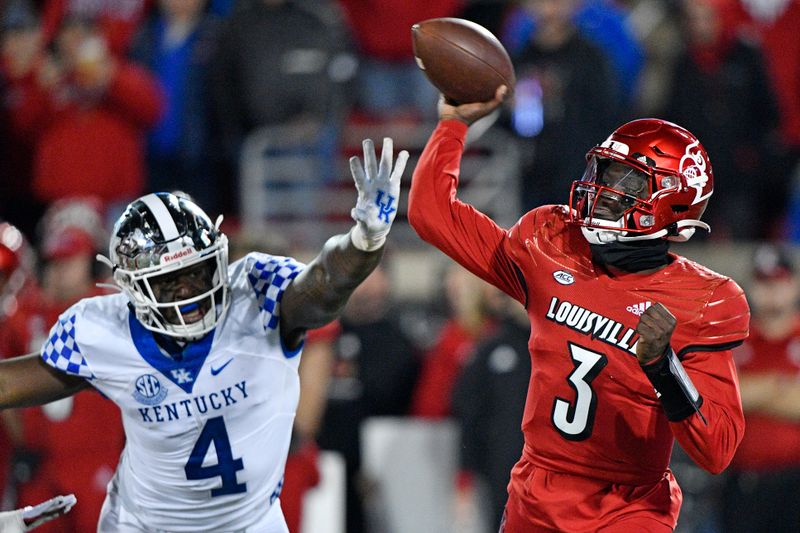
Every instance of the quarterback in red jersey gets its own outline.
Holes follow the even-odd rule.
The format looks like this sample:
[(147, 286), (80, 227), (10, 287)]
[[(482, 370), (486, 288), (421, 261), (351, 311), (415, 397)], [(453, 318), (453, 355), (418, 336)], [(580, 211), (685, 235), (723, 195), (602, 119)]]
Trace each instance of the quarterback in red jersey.
[(709, 229), (699, 220), (713, 190), (713, 173), (705, 150), (691, 132), (658, 118), (637, 120), (622, 126), (588, 153), (586, 174), (572, 185), (569, 205), (549, 205), (530, 210), (508, 231), (455, 196), (467, 126), (500, 106), (506, 90), (500, 87), (493, 101), (455, 106), (440, 103), (440, 120), (415, 169), (410, 195), (409, 220), (419, 235), (474, 273), (525, 304), (531, 323), (532, 374), (522, 425), (525, 443), (521, 458), (512, 471), (502, 532), (671, 532), (676, 525), (682, 496), (668, 465), (674, 438), (702, 468), (717, 474), (728, 465), (745, 431), (732, 350), (748, 336), (749, 310), (742, 290), (734, 281), (667, 250), (670, 242), (688, 240), (697, 228)]

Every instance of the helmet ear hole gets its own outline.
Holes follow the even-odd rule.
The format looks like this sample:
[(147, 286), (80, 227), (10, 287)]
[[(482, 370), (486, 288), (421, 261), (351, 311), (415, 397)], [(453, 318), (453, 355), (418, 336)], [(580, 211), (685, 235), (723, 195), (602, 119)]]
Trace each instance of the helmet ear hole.
[(677, 214), (684, 213), (688, 211), (690, 206), (686, 205), (672, 205), (671, 207), (673, 212)]
[(662, 150), (659, 146), (655, 145), (651, 146), (652, 151), (661, 157), (669, 157), (669, 154), (668, 154)]

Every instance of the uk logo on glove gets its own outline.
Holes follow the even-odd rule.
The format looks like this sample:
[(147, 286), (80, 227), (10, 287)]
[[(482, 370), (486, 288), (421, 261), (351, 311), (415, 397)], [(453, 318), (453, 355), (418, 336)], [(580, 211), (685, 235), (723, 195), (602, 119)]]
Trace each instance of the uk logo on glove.
[(397, 200), (399, 196), (401, 179), (409, 156), (408, 151), (402, 150), (393, 166), (393, 139), (386, 137), (383, 142), (380, 164), (377, 163), (373, 142), (369, 138), (362, 142), (364, 157), (363, 162), (354, 155), (350, 160), (350, 168), (358, 193), (358, 201), (350, 213), (356, 224), (350, 234), (354, 246), (364, 251), (374, 251), (383, 246), (397, 212)]

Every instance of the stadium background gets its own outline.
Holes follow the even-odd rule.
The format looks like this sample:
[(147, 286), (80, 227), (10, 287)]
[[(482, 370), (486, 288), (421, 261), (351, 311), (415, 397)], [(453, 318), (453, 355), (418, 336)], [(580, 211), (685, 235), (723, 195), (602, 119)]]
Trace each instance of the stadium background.
[[(192, 196), (213, 217), (223, 213), (234, 256), (252, 248), (308, 259), (328, 236), (348, 230), (355, 194), (346, 159), (361, 152), (361, 139), (388, 137), (412, 154), (403, 186), (402, 211), (413, 166), (435, 124), (436, 93), (416, 67), (411, 53), (410, 26), (418, 20), (457, 15), (481, 23), (502, 39), (516, 64), (518, 81), (515, 97), (500, 113), (472, 127), (462, 168), (461, 197), (507, 226), (535, 204), (567, 202), (569, 183), (583, 171), (583, 154), (623, 121), (647, 115), (673, 120), (693, 131), (705, 145), (714, 165), (716, 190), (706, 217), (714, 232), (672, 248), (750, 287), (751, 253), (761, 242), (782, 242), (794, 248), (800, 236), (800, 39), (800, 4), (794, 0), (533, 0), (516, 2), (481, 0), (39, 0), (5, 0), (0, 5), (2, 47), (0, 143), (0, 218), (19, 227), (39, 257), (28, 273), (43, 284), (47, 264), (104, 250), (111, 223), (128, 201), (149, 190), (179, 190)], [(490, 531), (495, 511), (480, 473), (465, 464), (458, 409), (449, 398), (461, 371), (497, 323), (497, 297), (416, 237), (401, 212), (393, 228), (381, 279), (371, 281), (342, 323), (312, 335), (313, 363), (304, 372), (305, 402), (298, 429), (298, 487), (307, 488), (303, 532), (360, 532)], [(710, 477), (688, 464), (677, 451), (674, 466), (686, 498), (678, 531), (722, 532), (725, 475)], [(60, 420), (53, 409), (27, 415), (28, 432)], [(6, 444), (10, 487), (16, 467), (37, 466)], [(30, 434), (17, 450), (55, 454)], [(8, 488), (3, 505), (11, 506), (17, 491)], [(512, 430), (500, 437), (513, 444), (520, 437)], [(101, 280), (108, 273), (93, 268), (91, 276)], [(3, 344), (3, 357), (19, 355)], [(381, 318), (373, 325), (364, 310)], [(81, 295), (61, 294), (62, 303)]]

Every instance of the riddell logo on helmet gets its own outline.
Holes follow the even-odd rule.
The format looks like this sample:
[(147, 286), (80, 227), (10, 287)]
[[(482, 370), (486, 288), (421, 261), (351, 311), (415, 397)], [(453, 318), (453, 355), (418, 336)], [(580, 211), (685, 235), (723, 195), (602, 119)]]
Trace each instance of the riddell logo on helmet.
[(709, 177), (706, 172), (707, 164), (699, 148), (699, 141), (695, 141), (686, 147), (685, 153), (680, 160), (679, 172), (685, 177), (687, 185), (695, 189), (696, 194), (692, 204), (696, 204), (707, 198), (711, 195), (710, 191), (705, 195), (703, 195), (703, 189), (709, 181)]
[(165, 254), (161, 256), (160, 261), (162, 265), (182, 259), (191, 255), (195, 252), (193, 248), (188, 247), (169, 254)]

